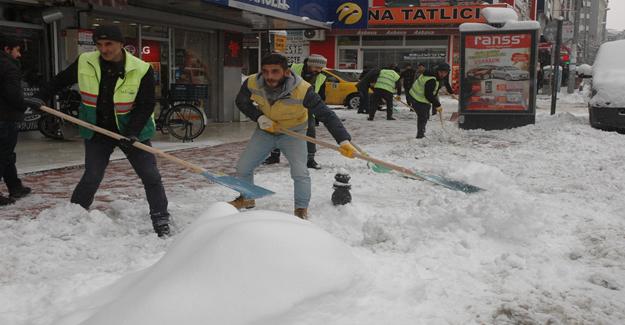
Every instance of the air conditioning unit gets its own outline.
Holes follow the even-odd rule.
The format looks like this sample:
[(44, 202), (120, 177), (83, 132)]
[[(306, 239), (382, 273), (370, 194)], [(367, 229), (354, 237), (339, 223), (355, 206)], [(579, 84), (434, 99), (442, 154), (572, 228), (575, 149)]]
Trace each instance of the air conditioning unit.
[(305, 30), (304, 33), (304, 39), (308, 41), (325, 41), (325, 30)]

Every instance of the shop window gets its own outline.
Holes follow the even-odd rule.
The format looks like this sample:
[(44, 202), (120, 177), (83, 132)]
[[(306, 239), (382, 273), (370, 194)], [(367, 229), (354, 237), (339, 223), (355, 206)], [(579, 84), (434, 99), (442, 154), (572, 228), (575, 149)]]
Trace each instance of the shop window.
[(423, 63), (427, 69), (431, 69), (436, 65), (440, 63), (446, 62), (446, 48), (422, 48), (412, 49), (407, 48), (403, 49), (365, 49), (363, 55), (363, 65), (369, 68), (380, 68), (387, 67), (392, 64), (396, 64), (401, 68), (408, 64), (415, 66), (419, 63)]
[(337, 39), (337, 44), (340, 46), (359, 46), (360, 44), (360, 37), (358, 36), (339, 36)]
[(358, 58), (358, 50), (356, 49), (339, 49), (339, 57), (338, 68), (341, 69), (355, 69), (357, 68)]
[(362, 41), (362, 46), (403, 46), (403, 36), (363, 36)]
[(218, 58), (218, 48), (215, 33), (188, 31), (176, 29), (174, 32), (174, 63), (172, 67), (173, 75), (173, 83), (180, 84), (187, 84), (203, 86), (207, 86), (209, 97), (196, 99), (204, 109), (208, 117), (211, 118), (210, 101), (216, 101), (216, 96), (210, 96), (216, 92), (217, 79), (219, 75)]

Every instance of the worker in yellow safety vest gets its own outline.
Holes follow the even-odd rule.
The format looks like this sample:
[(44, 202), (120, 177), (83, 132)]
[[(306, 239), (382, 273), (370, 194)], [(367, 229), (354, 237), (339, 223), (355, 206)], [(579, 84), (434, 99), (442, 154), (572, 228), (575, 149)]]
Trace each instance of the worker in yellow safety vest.
[[(293, 63), (290, 68), (291, 72), (303, 78), (303, 79), (314, 87), (314, 91), (318, 94), (323, 101), (325, 101), (325, 87), (326, 75), (322, 73), (327, 64), (327, 59), (321, 55), (313, 54), (300, 63)], [(315, 161), (316, 145), (311, 142), (307, 143), (308, 153), (307, 168), (321, 169), (320, 165)], [(318, 123), (315, 117), (309, 112), (308, 127), (306, 135), (313, 138), (316, 138), (316, 127)], [(279, 163), (280, 159), (280, 149), (275, 149), (265, 161), (264, 164), (272, 164)]]
[(431, 108), (438, 113), (442, 113), (442, 109), (438, 94), (442, 86), (444, 86), (448, 77), (450, 71), (450, 67), (446, 62), (438, 65), (432, 73), (427, 72), (420, 75), (413, 84), (407, 96), (408, 102), (417, 114), (417, 134), (416, 138), (420, 139), (425, 137), (425, 128), (430, 115), (429, 114)]
[(124, 50), (124, 38), (120, 29), (116, 25), (96, 27), (92, 38), (98, 50), (81, 54), (73, 64), (53, 78), (50, 83), (42, 87), (36, 98), (41, 105), (59, 91), (77, 83), (82, 97), (79, 109), (79, 119), (124, 136), (122, 140), (114, 140), (83, 127), (79, 130), (85, 146), (85, 171), (71, 197), (71, 202), (88, 209), (93, 202), (95, 194), (102, 180), (111, 155), (117, 146), (122, 150), (143, 184), (149, 206), (153, 228), (159, 237), (170, 236), (168, 202), (154, 155), (134, 147), (133, 143), (138, 141), (148, 146), (155, 132), (154, 108), (155, 104), (155, 79), (152, 66)]
[[(294, 182), (294, 215), (303, 219), (308, 219), (308, 207), (311, 196), (311, 183), (306, 161), (307, 149), (304, 141), (279, 132), (281, 128), (304, 134), (308, 125), (309, 112), (323, 123), (340, 146), (339, 150), (344, 156), (353, 158), (356, 150), (350, 141), (351, 137), (336, 114), (324, 103), (311, 85), (289, 69), (287, 58), (279, 53), (272, 53), (261, 59), (261, 73), (250, 76), (242, 85), (235, 102), (240, 111), (252, 120), (257, 122), (258, 126), (240, 157), (236, 169), (237, 175), (240, 179), (252, 183), (254, 170), (261, 164), (273, 149), (280, 149), (289, 162), (291, 177)], [(230, 203), (238, 209), (252, 208), (256, 205), (254, 200), (240, 196)]]
[(374, 85), (374, 90), (371, 99), (371, 105), (369, 105), (369, 115), (368, 120), (372, 121), (373, 120), (380, 101), (385, 100), (387, 107), (386, 114), (387, 112), (387, 120), (396, 120), (392, 117), (393, 111), (393, 99), (394, 95), (397, 91), (396, 86), (401, 76), (394, 70), (389, 68), (380, 70)]

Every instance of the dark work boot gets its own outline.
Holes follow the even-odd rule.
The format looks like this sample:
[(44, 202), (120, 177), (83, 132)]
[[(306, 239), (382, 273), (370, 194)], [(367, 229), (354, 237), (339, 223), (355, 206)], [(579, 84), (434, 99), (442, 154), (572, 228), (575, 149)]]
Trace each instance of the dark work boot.
[(277, 150), (273, 150), (270, 155), (263, 163), (265, 165), (276, 164), (280, 162), (280, 151)]
[(9, 193), (10, 191), (9, 197), (15, 200), (16, 200), (24, 197), (31, 193), (31, 188), (24, 186), (20, 186), (20, 187), (13, 189), (10, 190)]
[(156, 234), (161, 238), (168, 237), (171, 235), (169, 224), (170, 213), (166, 212), (159, 212), (157, 213), (152, 213), (151, 216), (153, 227)]
[(307, 168), (316, 169), (318, 170), (321, 169), (321, 166), (315, 161), (314, 156), (313, 158), (309, 158), (307, 162)]
[(13, 198), (9, 197), (5, 197), (4, 195), (0, 194), (0, 206), (4, 206), (12, 204), (16, 203), (15, 202), (15, 200)]

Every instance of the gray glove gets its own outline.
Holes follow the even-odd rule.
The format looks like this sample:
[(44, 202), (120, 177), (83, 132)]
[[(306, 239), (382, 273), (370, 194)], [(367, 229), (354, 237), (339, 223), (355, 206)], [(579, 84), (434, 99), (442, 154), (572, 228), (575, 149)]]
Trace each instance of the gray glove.
[(34, 97), (25, 97), (24, 100), (25, 105), (31, 108), (35, 111), (37, 112), (41, 112), (40, 107), (42, 106), (46, 106), (46, 103), (42, 100), (38, 98)]

